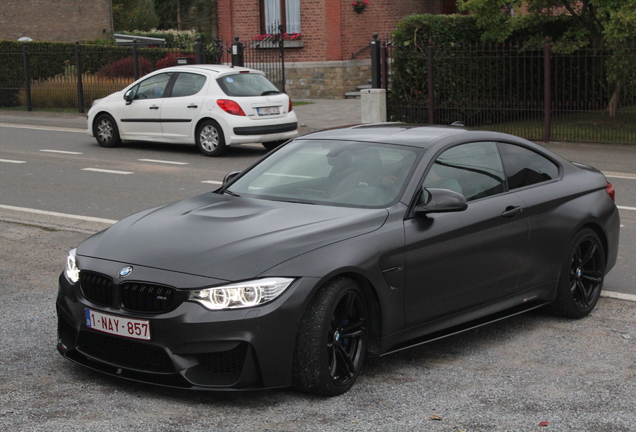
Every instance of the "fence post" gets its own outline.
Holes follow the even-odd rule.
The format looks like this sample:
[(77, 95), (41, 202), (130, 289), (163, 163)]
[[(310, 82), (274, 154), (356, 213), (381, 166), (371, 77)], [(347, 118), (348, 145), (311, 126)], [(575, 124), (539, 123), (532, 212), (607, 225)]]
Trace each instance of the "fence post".
[(382, 64), (381, 73), (381, 82), (382, 80), (381, 88), (388, 90), (389, 88), (389, 65), (388, 67), (389, 59), (389, 49), (387, 43), (383, 43), (381, 51), (381, 66)]
[(551, 139), (551, 53), (550, 38), (546, 36), (544, 48), (544, 142), (548, 143)]
[(137, 41), (135, 38), (133, 41), (133, 62), (134, 80), (138, 80), (139, 79), (139, 75), (138, 54), (138, 50)]
[(203, 44), (201, 36), (197, 36), (196, 38), (195, 45), (195, 53), (196, 63), (198, 64), (202, 64), (206, 63), (204, 44)]
[(235, 36), (234, 39), (235, 42), (232, 45), (232, 67), (236, 66), (243, 67), (244, 65), (244, 49), (243, 44), (239, 40), (239, 36)]
[(284, 36), (284, 27), (281, 23), (278, 28), (280, 36), (279, 45), (281, 64), (281, 89), (282, 93), (286, 93), (285, 86), (285, 59)]
[(428, 69), (427, 77), (428, 83), (428, 124), (435, 124), (435, 117), (434, 113), (435, 109), (434, 86), (434, 71), (433, 62), (434, 60), (433, 43), (431, 39), (429, 39), (428, 47), (427, 52), (427, 63)]
[(31, 89), (30, 85), (29, 62), (28, 51), (27, 46), (27, 42), (24, 42), (22, 47), (23, 51), (23, 63), (25, 79), (25, 83), (26, 103), (27, 111), (32, 111)]
[(381, 44), (378, 38), (378, 33), (373, 33), (373, 39), (370, 43), (371, 51), (371, 88), (381, 88), (381, 59), (380, 52)]
[(80, 42), (76, 40), (76, 63), (77, 83), (78, 101), (78, 105), (79, 113), (84, 113), (85, 110), (84, 103), (83, 82), (82, 79), (82, 67), (80, 51)]

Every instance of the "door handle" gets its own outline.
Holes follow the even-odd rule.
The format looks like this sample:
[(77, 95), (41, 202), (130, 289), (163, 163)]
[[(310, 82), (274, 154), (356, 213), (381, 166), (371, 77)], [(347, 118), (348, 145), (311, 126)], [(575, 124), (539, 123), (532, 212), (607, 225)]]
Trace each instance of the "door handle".
[(199, 107), (195, 104), (191, 104), (186, 107), (188, 108), (195, 108)]
[(159, 106), (153, 105), (154, 106), (150, 106), (149, 109), (156, 110), (160, 109), (159, 108)]
[(516, 216), (521, 213), (523, 211), (522, 207), (518, 206), (512, 207), (514, 206), (508, 206), (504, 212), (503, 212), (502, 216), (508, 218), (512, 218)]

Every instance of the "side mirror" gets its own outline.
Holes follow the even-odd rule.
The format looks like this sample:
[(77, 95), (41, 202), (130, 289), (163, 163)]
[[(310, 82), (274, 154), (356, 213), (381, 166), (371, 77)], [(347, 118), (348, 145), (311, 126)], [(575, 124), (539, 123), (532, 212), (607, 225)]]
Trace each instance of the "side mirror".
[(467, 210), (467, 203), (465, 198), (462, 194), (446, 189), (439, 189), (431, 188), (429, 189), (423, 189), (414, 211), (416, 215), (431, 213), (456, 212)]
[(226, 174), (223, 180), (223, 186), (227, 185), (229, 183), (242, 172), (240, 171), (233, 171), (227, 174)]
[(134, 99), (134, 92), (132, 88), (131, 90), (129, 90), (125, 93), (124, 98), (126, 101), (126, 105), (130, 105)]

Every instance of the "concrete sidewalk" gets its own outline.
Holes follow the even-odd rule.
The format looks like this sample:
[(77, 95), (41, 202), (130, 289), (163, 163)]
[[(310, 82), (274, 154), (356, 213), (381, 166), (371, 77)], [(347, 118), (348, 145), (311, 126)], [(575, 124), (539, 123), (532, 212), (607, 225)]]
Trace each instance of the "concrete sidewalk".
[[(294, 107), (298, 120), (300, 133), (306, 133), (311, 131), (345, 125), (361, 123), (361, 99), (318, 99), (303, 101), (309, 103)], [(12, 124), (55, 127), (73, 128), (87, 130), (86, 114), (74, 113), (62, 113), (38, 111), (24, 111), (0, 110), (0, 124)]]

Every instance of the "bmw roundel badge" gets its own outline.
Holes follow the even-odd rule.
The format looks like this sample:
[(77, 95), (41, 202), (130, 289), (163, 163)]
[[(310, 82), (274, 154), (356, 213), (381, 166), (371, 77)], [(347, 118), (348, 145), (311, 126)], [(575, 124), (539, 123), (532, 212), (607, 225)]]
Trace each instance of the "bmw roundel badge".
[(118, 277), (125, 277), (131, 274), (133, 270), (133, 268), (132, 266), (128, 266), (123, 268), (118, 272)]

